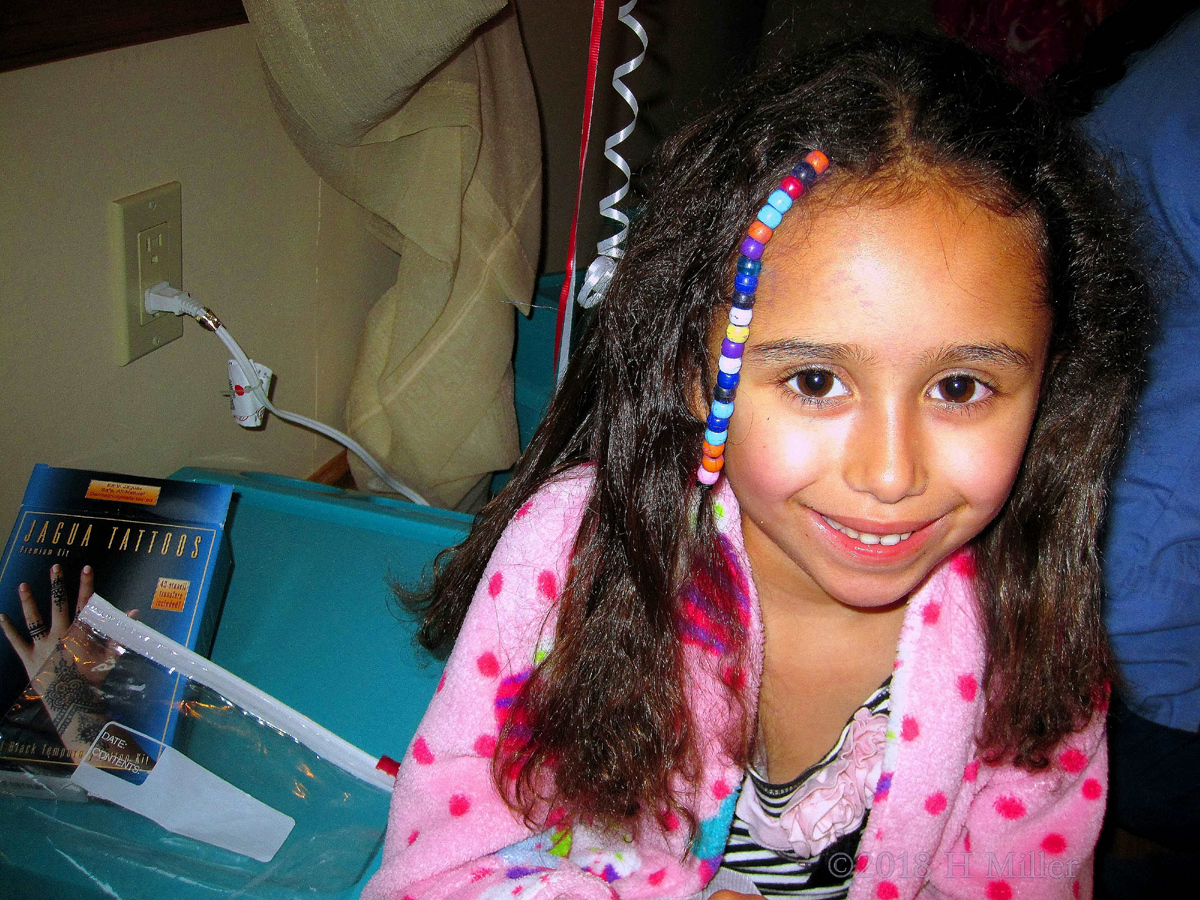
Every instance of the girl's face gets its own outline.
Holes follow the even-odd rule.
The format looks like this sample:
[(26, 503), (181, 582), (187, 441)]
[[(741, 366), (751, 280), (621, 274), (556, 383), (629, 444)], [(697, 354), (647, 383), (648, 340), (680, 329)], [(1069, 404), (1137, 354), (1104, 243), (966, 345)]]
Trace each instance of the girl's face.
[(998, 513), (1013, 485), (1037, 407), (1051, 327), (1041, 268), (1028, 225), (1016, 218), (1003, 218), (956, 194), (930, 191), (908, 201), (826, 207), (776, 232), (765, 259), (726, 448), (724, 471), (741, 506), (745, 542), (759, 586), (860, 608), (885, 606), (905, 598), (943, 558), (975, 537)]

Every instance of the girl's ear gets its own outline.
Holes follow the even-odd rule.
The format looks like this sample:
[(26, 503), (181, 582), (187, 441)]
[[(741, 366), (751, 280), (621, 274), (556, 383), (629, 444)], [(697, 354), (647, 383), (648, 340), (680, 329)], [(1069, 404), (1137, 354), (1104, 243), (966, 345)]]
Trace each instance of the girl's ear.
[(701, 422), (706, 421), (709, 411), (708, 389), (703, 379), (698, 375), (693, 379), (689, 394), (688, 407), (692, 416)]

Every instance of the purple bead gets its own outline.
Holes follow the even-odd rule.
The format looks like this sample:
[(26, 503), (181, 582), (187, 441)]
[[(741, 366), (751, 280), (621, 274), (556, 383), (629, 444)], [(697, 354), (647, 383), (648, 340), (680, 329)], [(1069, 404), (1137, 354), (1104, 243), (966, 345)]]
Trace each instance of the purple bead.
[(740, 245), (740, 253), (749, 259), (756, 260), (761, 257), (764, 249), (764, 245), (751, 237), (747, 236)]
[(732, 342), (729, 338), (724, 338), (722, 344), (721, 351), (721, 355), (731, 359), (737, 359), (741, 357), (744, 351), (744, 344)]

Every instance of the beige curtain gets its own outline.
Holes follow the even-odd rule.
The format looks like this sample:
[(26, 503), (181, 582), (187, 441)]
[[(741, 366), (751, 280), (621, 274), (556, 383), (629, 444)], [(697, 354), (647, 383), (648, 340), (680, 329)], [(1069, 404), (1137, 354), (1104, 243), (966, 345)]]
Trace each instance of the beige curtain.
[[(290, 136), (310, 164), (330, 185), (374, 214), (378, 237), (401, 255), (396, 283), (373, 308), (363, 334), (347, 407), (347, 430), (384, 464), (438, 506), (474, 508), (485, 494), (490, 472), (511, 466), (518, 452), (511, 363), (515, 305), (527, 313), (534, 285), (541, 203), (541, 149), (534, 93), (513, 7), (496, 0), (244, 0), (262, 55), (270, 95)], [(351, 457), (357, 483), (367, 485), (371, 474)]]

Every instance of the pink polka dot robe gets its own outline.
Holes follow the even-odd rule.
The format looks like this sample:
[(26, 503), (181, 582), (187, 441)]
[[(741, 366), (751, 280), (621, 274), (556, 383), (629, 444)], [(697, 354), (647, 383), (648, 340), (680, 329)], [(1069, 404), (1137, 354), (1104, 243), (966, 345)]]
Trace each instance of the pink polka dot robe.
[[(701, 891), (719, 866), (743, 773), (718, 752), (728, 713), (727, 690), (702, 642), (684, 643), (690, 670), (690, 697), (704, 755), (700, 783), (681, 787), (700, 827), (689, 845), (686, 826), (669, 816), (644, 827), (638, 841), (555, 820), (553, 811), (544, 827), (532, 830), (504, 804), (491, 780), (491, 759), (501, 724), (530, 669), (552, 646), (556, 602), (592, 480), (586, 467), (546, 484), (509, 524), (489, 563), (439, 688), (402, 763), (393, 798), (382, 866), (363, 892), (364, 900), (511, 900), (688, 898)], [(982, 719), (984, 652), (970, 584), (971, 556), (960, 551), (939, 568), (910, 600), (898, 647), (884, 765), (857, 858), (850, 900), (1061, 898), (1091, 897), (1093, 851), (1103, 815), (1108, 772), (1101, 710), (1086, 730), (1071, 736), (1056, 750), (1052, 766), (1038, 774), (977, 759), (974, 737)], [(742, 571), (748, 573), (736, 501), (722, 481), (714, 497), (718, 526)], [(751, 578), (743, 584), (753, 670), (744, 674), (746, 695), (756, 699), (762, 663), (761, 623)]]

